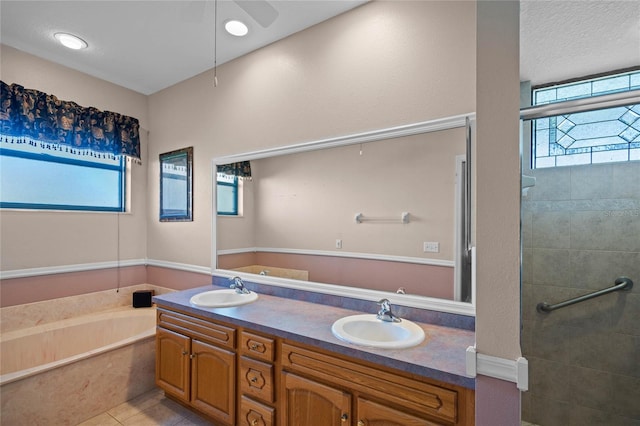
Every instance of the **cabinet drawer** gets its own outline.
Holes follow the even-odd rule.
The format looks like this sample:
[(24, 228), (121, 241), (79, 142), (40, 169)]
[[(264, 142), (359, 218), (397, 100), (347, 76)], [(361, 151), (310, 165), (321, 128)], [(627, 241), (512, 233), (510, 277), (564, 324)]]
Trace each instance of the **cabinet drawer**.
[(184, 334), (188, 336), (219, 345), (231, 349), (235, 349), (235, 329), (175, 312), (163, 309), (157, 309), (157, 322), (158, 326)]
[(240, 338), (240, 351), (241, 355), (246, 355), (256, 359), (262, 360), (268, 362), (273, 362), (275, 354), (275, 345), (273, 339), (261, 336), (244, 331), (242, 331)]
[(374, 402), (359, 397), (356, 402), (356, 411), (357, 425), (360, 426), (384, 424), (386, 426), (442, 426), (442, 423), (436, 423), (414, 415)]
[(275, 409), (259, 403), (245, 396), (242, 395), (240, 405), (240, 413), (238, 419), (238, 426), (275, 426)]
[(274, 374), (272, 365), (251, 359), (243, 356), (240, 360), (240, 375), (239, 373), (240, 388), (243, 394), (253, 396), (271, 404), (274, 400)]

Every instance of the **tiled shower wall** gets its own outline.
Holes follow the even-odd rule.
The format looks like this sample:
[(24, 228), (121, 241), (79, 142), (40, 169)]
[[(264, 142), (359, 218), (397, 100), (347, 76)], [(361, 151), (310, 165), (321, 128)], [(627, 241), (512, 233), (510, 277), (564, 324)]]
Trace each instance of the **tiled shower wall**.
[[(537, 182), (522, 199), (522, 235), (523, 251), (522, 278), (523, 352), (529, 363), (530, 390), (522, 394), (522, 419), (542, 426), (569, 425), (640, 425), (640, 293), (640, 162), (543, 169), (524, 172), (537, 178)], [(632, 278), (635, 284), (631, 292), (617, 292), (545, 314), (538, 313), (535, 306), (540, 302), (555, 303), (613, 285), (616, 278), (623, 275)]]

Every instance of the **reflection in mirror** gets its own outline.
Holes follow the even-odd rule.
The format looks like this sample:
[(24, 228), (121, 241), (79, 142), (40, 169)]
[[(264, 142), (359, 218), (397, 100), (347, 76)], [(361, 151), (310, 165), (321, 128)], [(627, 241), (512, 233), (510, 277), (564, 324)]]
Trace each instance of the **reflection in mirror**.
[(463, 125), (360, 143), (275, 156), (259, 155), (251, 161), (252, 180), (244, 180), (239, 194), (243, 206), (242, 213), (236, 216), (217, 216), (216, 223), (217, 268), (295, 281), (298, 288), (306, 288), (300, 282), (319, 283), (408, 295), (415, 297), (471, 302), (470, 277), (461, 275), (460, 254), (464, 252), (464, 225), (466, 130)]
[(160, 154), (160, 222), (175, 221), (192, 221), (192, 177), (193, 147), (186, 148), (166, 153)]

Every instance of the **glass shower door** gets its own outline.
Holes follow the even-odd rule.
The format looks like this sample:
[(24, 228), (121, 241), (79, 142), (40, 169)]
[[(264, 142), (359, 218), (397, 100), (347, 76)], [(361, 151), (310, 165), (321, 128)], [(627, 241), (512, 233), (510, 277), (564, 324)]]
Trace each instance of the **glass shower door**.
[[(534, 168), (529, 156), (530, 124), (537, 130), (536, 121), (524, 121), (523, 128), (523, 189), (521, 200), (522, 264), (522, 328), (521, 335), (523, 355), (529, 361), (529, 391), (522, 394), (522, 422), (544, 426), (591, 425), (640, 425), (640, 161), (634, 160)], [(619, 277), (627, 277), (636, 284), (630, 289), (622, 289), (547, 312), (535, 308), (542, 302), (552, 305), (614, 286)], [(563, 122), (572, 114), (568, 111), (554, 116), (553, 124), (546, 123), (547, 128), (571, 125)], [(623, 113), (638, 111), (638, 118), (631, 122), (640, 125), (640, 108), (632, 104), (619, 106)], [(629, 143), (629, 150), (640, 148), (637, 144)]]

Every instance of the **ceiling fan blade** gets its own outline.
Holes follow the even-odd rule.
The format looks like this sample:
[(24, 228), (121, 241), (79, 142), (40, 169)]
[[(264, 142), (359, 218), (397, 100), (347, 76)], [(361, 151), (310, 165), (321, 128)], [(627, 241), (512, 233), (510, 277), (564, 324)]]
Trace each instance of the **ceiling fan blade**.
[(182, 21), (190, 23), (201, 23), (205, 9), (206, 3), (205, 1), (198, 1), (194, 0), (181, 3), (180, 16)]
[(279, 13), (270, 3), (265, 0), (235, 0), (233, 1), (265, 29), (272, 24), (278, 17)]

